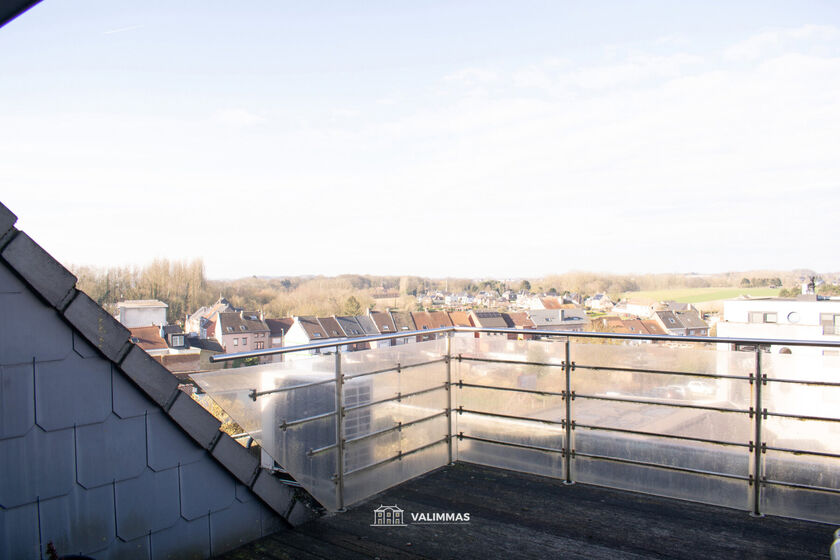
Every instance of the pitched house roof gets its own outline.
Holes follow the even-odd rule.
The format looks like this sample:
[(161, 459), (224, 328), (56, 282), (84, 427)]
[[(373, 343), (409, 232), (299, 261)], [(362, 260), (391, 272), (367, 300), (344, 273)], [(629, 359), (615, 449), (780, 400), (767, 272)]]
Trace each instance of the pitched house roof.
[(357, 319), (356, 320), (362, 328), (363, 332), (366, 336), (371, 336), (380, 334), (373, 320), (370, 316), (358, 316), (354, 318)]
[(432, 329), (436, 328), (432, 320), (431, 315), (427, 312), (412, 312), (411, 316), (416, 327), (416, 330), (423, 330)]
[(549, 327), (556, 327), (562, 324), (561, 310), (532, 310), (527, 313), (529, 317), (538, 329), (541, 329)]
[(428, 313), (431, 321), (435, 326), (435, 328), (440, 328), (453, 326), (453, 324), (449, 317), (447, 313), (443, 311), (434, 311)]
[(674, 312), (668, 311), (656, 311), (654, 316), (658, 317), (662, 325), (664, 325), (666, 329), (684, 329), (685, 327), (678, 317)]
[(488, 328), (507, 328), (507, 324), (500, 312), (492, 311), (471, 311), (470, 314), (477, 327)]
[(363, 329), (354, 316), (335, 316), (335, 319), (347, 337), (352, 338), (361, 337), (365, 334)]
[(541, 297), (540, 301), (545, 309), (561, 309), (561, 303), (557, 297)]
[(390, 334), (396, 331), (396, 328), (390, 314), (386, 312), (371, 311), (370, 316), (380, 334)]
[(703, 329), (708, 328), (707, 323), (701, 318), (697, 312), (689, 310), (684, 312), (676, 312), (675, 314), (686, 328), (695, 329)]
[[(140, 538), (164, 555), (184, 556), (179, 544), (201, 551), (208, 550), (210, 539), (226, 539), (241, 543), (267, 533), (258, 524), (256, 532), (233, 529), (221, 534), (210, 520), (229, 526), (228, 519), (254, 515), (253, 507), (242, 506), (254, 496), (259, 497), (256, 514), (277, 530), (284, 519), (299, 523), (312, 516), (306, 499), (259, 466), (259, 459), (219, 429), (221, 422), (180, 389), (178, 379), (130, 339), (131, 332), (76, 286), (77, 279), (25, 233), (15, 228), (16, 216), (0, 203), (0, 291), (3, 295), (3, 315), (21, 323), (24, 331), (41, 333), (30, 342), (10, 338), (8, 331), (0, 332), (0, 365), (22, 381), (4, 387), (4, 414), (13, 421), (0, 424), (0, 439), (22, 437), (18, 467), (4, 469), (0, 482), (3, 506), (34, 507), (35, 502), (50, 499), (54, 507), (41, 522), (15, 525), (27, 533), (16, 536), (25, 541), (34, 535), (37, 550), (39, 532), (52, 540), (60, 539), (69, 550), (98, 555), (121, 556), (120, 542)], [(7, 363), (40, 363), (38, 379), (32, 369), (7, 370)], [(187, 526), (193, 519), (205, 528), (200, 535)], [(85, 531), (75, 531), (70, 528), (78, 519), (85, 519)], [(116, 486), (120, 500), (105, 499)], [(36, 406), (38, 427), (34, 428)], [(179, 487), (178, 480), (190, 482)]]
[(469, 327), (474, 326), (470, 321), (469, 317), (469, 313), (464, 311), (453, 311), (448, 313), (453, 326)]
[(161, 329), (156, 326), (139, 327), (129, 328), (130, 333), (130, 340), (144, 350), (147, 351), (168, 349), (167, 342), (161, 336)]
[(403, 331), (412, 331), (417, 330), (413, 319), (410, 313), (395, 311), (391, 311), (390, 314), (393, 321), (398, 332)]
[(218, 314), (222, 335), (233, 334), (252, 333), (269, 332), (270, 330), (264, 320), (262, 320), (257, 312), (251, 312), (244, 311), (240, 312), (226, 312)]
[(271, 319), (265, 319), (265, 322), (269, 329), (271, 337), (279, 337), (286, 334), (294, 323), (294, 318), (288, 317), (289, 318)]
[(623, 322), (624, 327), (632, 334), (640, 334), (644, 335), (651, 334), (647, 328), (641, 320), (637, 319), (624, 319)]
[(502, 316), (509, 328), (533, 329), (537, 327), (535, 324), (528, 316), (526, 312), (513, 312), (511, 313), (502, 313)]
[(300, 324), (310, 341), (315, 340), (321, 340), (329, 338), (324, 328), (316, 317), (310, 316), (300, 316), (295, 318), (299, 324)]
[(186, 340), (189, 347), (221, 354), (224, 351), (220, 343), (214, 338), (210, 338), (202, 339), (198, 337), (188, 337)]
[(640, 320), (651, 335), (663, 335), (667, 334), (662, 328), (655, 320), (647, 319)]
[(336, 319), (332, 317), (319, 318), (317, 319), (328, 338), (344, 338), (347, 336)]

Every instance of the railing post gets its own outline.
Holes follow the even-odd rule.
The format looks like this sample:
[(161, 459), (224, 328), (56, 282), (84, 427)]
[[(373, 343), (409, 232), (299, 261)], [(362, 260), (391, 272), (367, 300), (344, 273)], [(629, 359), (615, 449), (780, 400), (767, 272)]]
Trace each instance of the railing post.
[(565, 381), (565, 446), (564, 461), (565, 477), (564, 484), (570, 484), (574, 483), (571, 477), (572, 433), (571, 402), (571, 373), (572, 369), (571, 362), (571, 354), (570, 349), (571, 339), (566, 336), (565, 347), (565, 359), (564, 363)]
[(759, 345), (756, 345), (755, 352), (755, 377), (753, 385), (754, 417), (753, 415), (754, 436), (754, 440), (752, 448), (753, 456), (753, 484), (751, 500), (752, 502), (751, 515), (758, 517), (763, 516), (760, 509), (763, 437), (762, 430), (763, 409), (762, 396), (762, 388), (764, 381), (761, 369), (761, 349)]
[(336, 486), (338, 506), (339, 512), (344, 510), (344, 432), (343, 427), (344, 405), (343, 392), (344, 378), (342, 372), (341, 352), (339, 346), (336, 346), (335, 361), (336, 422), (336, 443), (337, 447), (336, 468)]
[(447, 394), (447, 414), (446, 414), (448, 426), (448, 451), (449, 465), (453, 464), (453, 424), (454, 420), (452, 412), (453, 410), (453, 393), (451, 369), (451, 357), (452, 333), (448, 332), (446, 335), (446, 372)]

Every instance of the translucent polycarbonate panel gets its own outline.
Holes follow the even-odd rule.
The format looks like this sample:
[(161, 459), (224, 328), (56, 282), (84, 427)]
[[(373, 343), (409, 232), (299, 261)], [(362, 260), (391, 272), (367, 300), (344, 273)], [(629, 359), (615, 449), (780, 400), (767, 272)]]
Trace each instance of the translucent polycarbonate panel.
[[(812, 383), (840, 383), (840, 357), (806, 353), (802, 354), (762, 354), (761, 361), (762, 372), (768, 376), (768, 383), (762, 387), (762, 404), (768, 411), (789, 414), (834, 418), (840, 418), (840, 387), (821, 385)], [(774, 381), (780, 379), (800, 382), (796, 383)]]
[(736, 475), (745, 477), (749, 475), (750, 455), (747, 447), (725, 446), (691, 441), (590, 430), (577, 428), (574, 435), (574, 446), (576, 452), (654, 464), (694, 469), (718, 473)]
[(532, 365), (525, 365), (489, 362), (463, 359), (459, 361), (453, 361), (453, 383), (459, 382), (490, 386), (561, 393), (565, 388), (565, 373), (563, 368), (558, 366)]
[[(823, 491), (788, 487), (769, 483), (762, 486), (762, 509), (763, 513), (830, 523), (840, 523), (840, 494)], [(768, 481), (775, 481), (840, 490), (840, 460), (835, 459), (768, 451), (763, 457), (765, 475)]]
[(453, 338), (451, 352), (454, 357), (458, 355), (512, 361), (560, 364), (565, 360), (565, 344), (564, 340), (550, 341), (527, 341), (509, 340), (503, 336), (493, 336), (483, 333), (480, 338), (465, 338), (457, 337)]
[[(455, 414), (456, 435), (477, 437), (497, 441), (551, 449), (559, 451), (564, 447), (564, 431), (560, 425), (520, 420), (515, 420), (468, 413)], [(457, 441), (457, 454), (459, 460), (549, 476), (563, 477), (561, 454), (491, 443), (485, 443), (460, 437)]]
[(375, 494), (382, 491), (447, 464), (449, 456), (447, 442), (442, 442), (420, 451), (391, 462), (345, 476), (344, 485), (345, 504), (350, 505), (362, 501)]
[(538, 418), (548, 420), (561, 420), (566, 416), (562, 396), (532, 394), (481, 388), (464, 387), (460, 388), (455, 387), (455, 408), (506, 415)]
[(651, 467), (634, 465), (577, 456), (573, 459), (572, 470), (572, 478), (577, 481), (609, 487), (622, 489), (740, 509), (746, 509), (749, 504), (749, 487), (747, 481), (694, 474)]
[(446, 343), (445, 338), (431, 341), (398, 345), (393, 347), (380, 348), (355, 352), (349, 352), (342, 354), (342, 371), (348, 378), (358, 374), (372, 372), (391, 367), (413, 365), (434, 360), (442, 359), (446, 352)]
[(770, 416), (762, 422), (762, 439), (767, 446), (788, 449), (836, 454), (840, 455), (840, 422), (832, 422)]
[[(588, 342), (574, 338), (571, 347), (572, 360), (577, 366), (598, 367), (612, 367), (720, 375), (747, 376), (755, 371), (755, 359), (753, 353), (720, 351), (715, 348), (704, 347), (697, 343), (688, 343), (685, 348), (659, 344), (635, 343), (600, 343), (594, 339)], [(683, 378), (682, 384), (689, 382), (692, 378)]]
[(752, 423), (747, 413), (728, 413), (679, 407), (590, 399), (576, 397), (572, 404), (572, 419), (579, 425), (583, 425), (654, 433), (658, 434), (677, 435), (735, 443), (748, 443), (752, 438)]
[(390, 459), (398, 455), (437, 441), (443, 438), (448, 434), (445, 416), (439, 416), (425, 422), (414, 424), (361, 440), (348, 443), (345, 448), (345, 472), (349, 472)]
[(563, 458), (560, 453), (551, 453), (540, 451), (516, 448), (478, 441), (465, 439), (458, 442), (458, 448), (459, 460), (499, 468), (557, 478), (565, 478)]
[[(269, 456), (286, 470), (320, 502), (329, 509), (336, 509), (338, 505), (335, 485), (332, 478), (336, 472), (337, 458), (335, 450), (329, 450), (310, 457), (309, 451), (336, 444), (335, 389), (335, 356), (321, 356), (312, 358), (211, 372), (194, 375), (193, 379), (230, 416), (251, 435)], [(322, 383), (312, 386), (293, 388), (311, 383)], [(297, 422), (315, 417), (311, 421)], [(251, 394), (256, 390), (256, 399)]]

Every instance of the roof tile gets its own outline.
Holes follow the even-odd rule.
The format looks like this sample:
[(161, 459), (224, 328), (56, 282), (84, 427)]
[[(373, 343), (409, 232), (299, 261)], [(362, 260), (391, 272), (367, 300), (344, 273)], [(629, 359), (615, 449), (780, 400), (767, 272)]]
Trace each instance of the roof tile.
[(152, 399), (163, 408), (167, 407), (178, 391), (178, 380), (164, 367), (153, 359), (145, 352), (137, 346), (133, 346), (119, 367)]
[(146, 430), (144, 418), (140, 417), (124, 419), (111, 415), (104, 423), (76, 427), (76, 474), (78, 483), (86, 488), (90, 488), (139, 476), (145, 469), (147, 463), (146, 452)]
[(154, 403), (145, 396), (143, 392), (137, 389), (116, 367), (112, 367), (112, 410), (119, 418), (126, 418), (145, 415), (147, 411), (160, 410)]
[(150, 535), (151, 549), (151, 557), (156, 559), (161, 558), (211, 558), (209, 517), (206, 511), (204, 516), (192, 521), (188, 521), (182, 518), (172, 527)]
[(60, 310), (64, 308), (72, 295), (76, 282), (76, 277), (55, 260), (26, 234), (22, 232), (13, 238), (2, 251), (2, 256), (10, 266), (18, 272), (30, 285), (36, 291), (53, 306)]
[(34, 371), (32, 363), (13, 366), (0, 366), (0, 440), (24, 435), (35, 424)]
[(33, 358), (39, 360), (60, 360), (72, 351), (72, 334), (55, 310), (44, 305), (28, 290), (22, 293), (0, 293), (0, 331), (3, 335), (0, 339), (0, 364), (32, 363)]
[(288, 523), (295, 527), (307, 522), (317, 517), (317, 514), (301, 500), (296, 501), (288, 515)]
[[(42, 500), (67, 494), (75, 485), (74, 450), (74, 429), (46, 432), (36, 426), (24, 436), (0, 441), (0, 473), (19, 473), (15, 476), (0, 476), (0, 507), (9, 508), (35, 502), (38, 497)], [(29, 463), (26, 469), (21, 469), (21, 457), (36, 457), (40, 460)]]
[(235, 499), (235, 482), (215, 461), (207, 457), (203, 460), (187, 465), (181, 465), (180, 470), (181, 506), (181, 516), (188, 520), (193, 520), (206, 515), (211, 512), (219, 511), (229, 506)]
[(119, 482), (115, 486), (115, 500), (117, 524), (117, 535), (124, 540), (131, 540), (152, 532), (156, 532), (173, 526), (180, 517), (179, 485), (178, 468), (174, 468), (159, 472), (146, 469), (139, 477)]
[(0, 510), (0, 556), (11, 559), (18, 558), (41, 558), (38, 512), (38, 505), (33, 503), (16, 508), (5, 510)]
[(206, 456), (206, 452), (180, 430), (177, 425), (173, 422), (160, 411), (150, 411), (146, 417), (148, 457), (148, 466), (152, 469), (157, 471), (169, 469), (180, 464), (184, 465), (198, 461)]
[(119, 362), (130, 347), (128, 339), (130, 335), (129, 330), (111, 316), (99, 305), (83, 292), (77, 292), (76, 296), (64, 312), (65, 317), (88, 341), (108, 358), (115, 362)]
[(294, 494), (291, 488), (282, 484), (277, 484), (276, 480), (271, 473), (265, 470), (260, 471), (251, 490), (257, 495), (276, 512), (288, 512), (294, 498)]
[(1, 237), (10, 230), (12, 229), (17, 220), (17, 216), (13, 213), (4, 205), (0, 202), (0, 237)]
[(35, 397), (37, 424), (48, 431), (88, 424), (104, 422), (111, 413), (111, 363), (102, 359), (86, 360), (72, 352), (66, 359), (59, 361), (39, 362), (35, 364)]
[(221, 554), (243, 545), (262, 536), (260, 521), (260, 503), (255, 501), (245, 503), (234, 501), (230, 507), (210, 515), (211, 539), (212, 551), (214, 555)]
[[(106, 548), (114, 538), (115, 530), (113, 488), (110, 484), (96, 489), (87, 490), (79, 486), (74, 486), (73, 491), (62, 497), (41, 501), (40, 508), (41, 533), (43, 542), (52, 542), (58, 551), (76, 551), (87, 554)], [(72, 516), (67, 514), (73, 512)]]
[(168, 412), (171, 418), (203, 448), (210, 449), (213, 443), (221, 432), (219, 430), (221, 422), (209, 413), (198, 403), (187, 394), (180, 391)]

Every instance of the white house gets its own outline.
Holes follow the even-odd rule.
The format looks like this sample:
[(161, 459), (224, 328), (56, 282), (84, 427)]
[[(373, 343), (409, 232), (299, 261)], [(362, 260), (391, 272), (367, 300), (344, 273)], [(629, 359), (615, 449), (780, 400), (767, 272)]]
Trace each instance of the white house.
[(158, 300), (130, 300), (117, 303), (118, 312), (116, 317), (118, 321), (128, 328), (142, 327), (147, 326), (162, 326), (167, 324), (167, 313), (168, 305)]
[[(721, 337), (840, 341), (840, 300), (817, 299), (813, 294), (794, 298), (740, 298), (724, 301), (723, 319), (717, 324), (717, 335)], [(836, 354), (837, 350), (824, 350), (819, 348), (774, 346), (769, 349), (774, 353)]]

